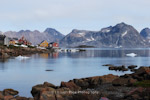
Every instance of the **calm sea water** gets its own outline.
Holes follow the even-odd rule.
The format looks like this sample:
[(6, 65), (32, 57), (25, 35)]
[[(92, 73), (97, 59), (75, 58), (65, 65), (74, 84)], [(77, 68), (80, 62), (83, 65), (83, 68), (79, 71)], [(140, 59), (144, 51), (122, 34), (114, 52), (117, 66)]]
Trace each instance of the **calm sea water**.
[[(127, 72), (121, 72), (109, 71), (107, 66), (101, 66), (105, 64), (124, 65), (129, 65), (148, 66), (150, 65), (150, 49), (146, 48), (146, 49), (141, 48), (135, 49), (97, 49), (93, 49), (91, 48), (84, 52), (66, 53), (41, 54), (39, 54), (31, 55), (29, 59), (23, 60), (21, 60), (14, 58), (9, 59), (4, 61), (0, 59), (0, 90), (2, 90), (6, 88), (12, 88), (19, 91), (19, 95), (24, 96), (31, 97), (30, 91), (31, 91), (33, 85), (41, 84), (46, 81), (52, 83), (59, 86), (61, 81), (68, 81), (75, 78), (80, 78), (94, 76), (98, 76), (107, 74), (111, 74), (120, 75), (126, 73), (130, 73), (129, 71)], [(129, 53), (135, 53), (138, 55), (135, 57), (128, 57), (125, 55)], [(44, 71), (46, 70), (54, 70), (52, 71)]]

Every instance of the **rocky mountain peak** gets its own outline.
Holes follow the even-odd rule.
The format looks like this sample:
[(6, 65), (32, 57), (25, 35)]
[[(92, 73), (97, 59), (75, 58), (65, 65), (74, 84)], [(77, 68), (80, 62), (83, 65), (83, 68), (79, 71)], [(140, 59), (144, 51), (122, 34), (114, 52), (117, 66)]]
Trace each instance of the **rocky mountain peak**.
[(28, 30), (20, 30), (19, 33), (27, 32), (25, 33), (30, 32), (32, 31)]
[(46, 32), (48, 33), (59, 32), (57, 31), (53, 28), (45, 28), (47, 29), (43, 32), (47, 33)]
[(44, 32), (44, 33), (48, 33), (48, 35), (50, 35), (54, 37), (56, 37), (60, 39), (61, 39), (65, 36), (56, 30), (57, 29), (51, 28), (47, 28)]
[(140, 32), (141, 36), (143, 36), (145, 38), (150, 38), (150, 29), (149, 28), (145, 28)]
[(108, 26), (110, 27), (103, 28), (102, 27), (101, 32), (106, 33), (110, 32), (112, 28), (112, 26)]
[(52, 28), (48, 28), (44, 31), (46, 32), (41, 32), (37, 30), (32, 31), (28, 30), (21, 30), (17, 32), (14, 31), (10, 31), (3, 33), (7, 36), (12, 38), (16, 37), (14, 38), (21, 38), (23, 36), (33, 44), (36, 45), (40, 43), (41, 43), (41, 41), (45, 40), (49, 42), (59, 42), (60, 40), (61, 39), (65, 36), (56, 30)]
[(85, 32), (85, 30), (83, 30), (73, 29), (71, 33), (71, 34), (75, 34)]
[(127, 24), (123, 22), (118, 24), (117, 25), (104, 28), (101, 29), (101, 31), (93, 31), (79, 30), (75, 29), (69, 34), (61, 40), (61, 44), (65, 46), (71, 47), (75, 47), (81, 45), (85, 45), (99, 47), (144, 47), (148, 46), (147, 42), (144, 39), (135, 28), (130, 25)]
[(121, 27), (119, 28), (126, 26), (127, 26), (129, 25), (123, 22), (120, 23), (119, 23), (115, 26), (117, 27)]

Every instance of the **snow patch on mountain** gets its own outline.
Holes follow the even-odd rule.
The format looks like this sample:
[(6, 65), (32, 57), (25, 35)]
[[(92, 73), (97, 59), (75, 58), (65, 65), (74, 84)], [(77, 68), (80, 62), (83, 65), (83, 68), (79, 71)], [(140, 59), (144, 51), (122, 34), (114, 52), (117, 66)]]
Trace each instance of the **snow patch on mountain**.
[(103, 34), (104, 33), (106, 33), (110, 32), (110, 29), (102, 29)]
[(123, 38), (128, 32), (126, 30), (122, 35)]
[(85, 36), (86, 33), (84, 32), (80, 32), (82, 33), (77, 33), (80, 34), (81, 36)]

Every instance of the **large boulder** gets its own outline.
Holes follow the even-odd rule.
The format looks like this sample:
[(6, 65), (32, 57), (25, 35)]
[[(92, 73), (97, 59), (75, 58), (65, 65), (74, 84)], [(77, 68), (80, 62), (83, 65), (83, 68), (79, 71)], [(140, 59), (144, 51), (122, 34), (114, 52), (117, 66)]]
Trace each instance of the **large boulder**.
[(56, 86), (50, 83), (46, 82), (45, 83), (44, 81), (43, 86), (46, 87), (56, 88)]
[(99, 100), (100, 96), (100, 94), (88, 94), (84, 93), (86, 94), (80, 94), (72, 95), (72, 98), (68, 99), (71, 100)]
[(136, 80), (132, 78), (123, 78), (122, 77), (115, 79), (112, 83), (112, 85), (117, 86), (131, 86), (138, 80)]
[(61, 87), (65, 87), (70, 89), (71, 90), (78, 90), (82, 89), (73, 82), (61, 82), (60, 88)]
[(135, 74), (140, 75), (144, 75), (145, 74), (150, 75), (150, 68), (148, 67), (140, 67), (135, 73)]
[(73, 81), (75, 84), (83, 89), (89, 88), (90, 85), (88, 81), (90, 80), (88, 79), (74, 79)]
[(15, 100), (15, 99), (12, 95), (11, 95), (4, 96), (4, 99), (1, 100)]
[(113, 83), (111, 82), (119, 77), (119, 76), (111, 74), (107, 74), (109, 75), (100, 76), (100, 78), (102, 82), (102, 84), (109, 83)]
[(125, 95), (124, 99), (127, 100), (150, 100), (150, 88), (146, 88), (138, 87), (140, 88), (136, 88), (132, 90), (128, 93)]
[(89, 78), (89, 88), (95, 88), (102, 84), (102, 80), (99, 76), (97, 77), (93, 77)]
[(137, 65), (132, 65), (128, 66), (129, 69), (133, 69), (137, 67)]
[(33, 96), (34, 97), (38, 97), (42, 91), (49, 91), (54, 92), (56, 90), (54, 88), (45, 86), (41, 84), (35, 86), (34, 87), (33, 85), (31, 93)]
[(4, 88), (3, 93), (5, 96), (10, 95), (14, 96), (18, 94), (19, 92), (15, 90), (11, 89), (5, 89)]
[(139, 81), (146, 80), (150, 80), (150, 67), (141, 67), (135, 71), (136, 72), (130, 75), (133, 77), (133, 78), (138, 80)]
[(78, 86), (82, 88), (82, 89), (91, 88), (95, 88), (104, 83), (111, 83), (114, 79), (118, 78), (118, 76), (110, 74), (102, 76), (89, 77), (87, 78), (78, 79), (70, 80), (73, 82)]
[(121, 66), (111, 66), (110, 65), (109, 70), (122, 71), (128, 71), (128, 69), (123, 65)]
[[(28, 98), (24, 97), (16, 96), (14, 100), (35, 100), (32, 98)], [(13, 99), (12, 98), (12, 100), (13, 100)]]

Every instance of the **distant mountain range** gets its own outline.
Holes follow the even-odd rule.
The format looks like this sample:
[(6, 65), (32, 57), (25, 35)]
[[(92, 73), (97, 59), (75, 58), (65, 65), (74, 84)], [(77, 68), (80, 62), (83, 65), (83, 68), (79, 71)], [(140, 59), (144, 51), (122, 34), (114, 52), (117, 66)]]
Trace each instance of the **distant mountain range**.
[[(65, 36), (56, 30), (52, 28), (47, 28), (44, 32), (40, 32), (37, 30), (33, 31), (27, 30), (22, 30), (18, 32), (12, 31), (4, 32), (3, 34), (7, 35), (5, 36), (21, 38), (23, 36), (33, 44), (39, 44), (41, 41), (46, 40), (49, 42), (59, 42), (61, 47), (76, 47), (80, 45), (94, 46), (97, 47), (150, 47), (150, 29), (148, 28), (143, 29), (140, 33), (132, 26), (124, 23), (120, 23), (114, 26), (110, 26), (105, 28), (103, 28), (99, 31), (92, 31), (73, 29), (72, 32)], [(1, 32), (0, 32), (1, 35), (3, 33)]]
[(22, 30), (18, 32), (12, 31), (11, 31), (6, 32), (2, 33), (9, 37), (14, 37), (21, 38), (23, 36), (29, 41), (33, 44), (35, 45), (40, 43), (41, 41), (46, 40), (49, 42), (55, 42), (53, 41), (58, 42), (65, 36), (56, 30), (52, 28), (47, 28), (44, 32), (40, 32), (37, 30), (33, 31), (27, 30)]
[[(62, 46), (71, 47), (73, 47), (81, 45), (85, 45), (99, 47), (148, 47), (149, 45), (149, 44), (146, 38), (149, 36), (147, 35), (144, 37), (141, 32), (141, 34), (133, 27), (124, 23), (120, 23), (116, 25), (104, 28), (99, 31), (95, 31), (77, 30), (75, 29), (70, 33), (63, 38), (60, 42)], [(150, 34), (150, 33), (146, 32), (144, 33), (146, 34)]]

